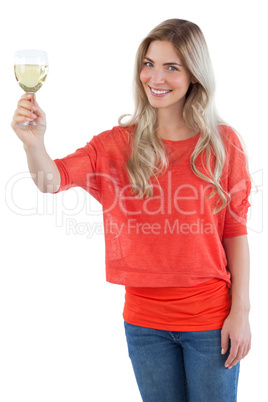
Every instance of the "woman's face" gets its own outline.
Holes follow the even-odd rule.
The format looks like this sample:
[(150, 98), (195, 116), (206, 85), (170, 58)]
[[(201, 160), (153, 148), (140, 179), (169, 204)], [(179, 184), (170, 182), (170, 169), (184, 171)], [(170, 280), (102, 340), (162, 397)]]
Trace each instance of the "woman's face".
[(153, 41), (149, 46), (143, 61), (143, 66), (140, 73), (140, 79), (142, 83), (149, 102), (152, 107), (159, 108), (179, 108), (184, 104), (187, 91), (191, 82), (191, 76), (187, 69), (183, 67), (182, 63), (175, 50), (172, 43), (168, 41)]

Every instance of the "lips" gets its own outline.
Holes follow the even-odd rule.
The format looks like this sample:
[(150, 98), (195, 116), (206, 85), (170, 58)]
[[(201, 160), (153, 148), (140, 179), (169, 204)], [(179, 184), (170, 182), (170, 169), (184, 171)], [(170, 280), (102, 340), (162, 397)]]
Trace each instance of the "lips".
[(170, 93), (173, 90), (159, 89), (153, 88), (149, 86), (151, 94), (154, 96), (161, 97), (163, 97)]

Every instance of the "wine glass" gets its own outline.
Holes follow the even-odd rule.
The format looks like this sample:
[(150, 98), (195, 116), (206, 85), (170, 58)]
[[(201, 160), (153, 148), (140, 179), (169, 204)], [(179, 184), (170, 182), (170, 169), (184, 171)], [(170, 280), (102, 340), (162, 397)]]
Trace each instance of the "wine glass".
[[(46, 52), (39, 50), (32, 50), (28, 49), (26, 50), (19, 50), (15, 52), (14, 63), (14, 70), (16, 79), (23, 90), (28, 93), (35, 94), (41, 87), (45, 80), (47, 76), (48, 70), (48, 56)], [(15, 126), (19, 126), (22, 128), (29, 125), (37, 125), (41, 126), (44, 124), (37, 123), (33, 120), (18, 124)], [(33, 96), (31, 100), (33, 103)]]

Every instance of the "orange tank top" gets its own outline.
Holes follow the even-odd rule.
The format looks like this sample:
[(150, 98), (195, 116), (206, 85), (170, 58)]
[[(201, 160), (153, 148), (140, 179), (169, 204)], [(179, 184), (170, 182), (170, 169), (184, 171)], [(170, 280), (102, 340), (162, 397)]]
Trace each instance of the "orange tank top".
[(157, 329), (176, 331), (195, 331), (219, 329), (222, 328), (225, 319), (229, 313), (230, 309), (230, 305), (229, 290), (224, 280), (212, 279), (199, 285), (190, 287), (154, 287), (126, 287), (124, 311), (123, 316), (124, 320), (129, 323), (135, 325)]

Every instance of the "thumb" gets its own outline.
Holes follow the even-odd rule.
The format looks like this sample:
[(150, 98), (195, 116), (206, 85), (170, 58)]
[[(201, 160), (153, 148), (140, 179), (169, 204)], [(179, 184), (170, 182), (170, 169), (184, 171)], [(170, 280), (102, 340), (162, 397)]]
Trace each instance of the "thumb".
[(228, 332), (222, 331), (221, 334), (221, 354), (225, 354), (227, 351), (229, 347), (229, 336)]

